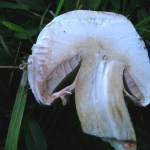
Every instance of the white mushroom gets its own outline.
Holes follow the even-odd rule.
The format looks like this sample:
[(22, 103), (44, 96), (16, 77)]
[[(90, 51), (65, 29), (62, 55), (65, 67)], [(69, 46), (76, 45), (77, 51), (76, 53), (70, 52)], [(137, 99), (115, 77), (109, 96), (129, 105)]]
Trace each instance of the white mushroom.
[[(66, 104), (66, 98), (75, 87), (75, 98), (77, 111), (83, 131), (88, 134), (97, 136), (108, 142), (116, 149), (122, 150), (129, 149), (136, 149), (136, 137), (130, 118), (128, 111), (123, 98), (123, 88), (128, 96), (140, 105), (145, 106), (150, 103), (150, 63), (147, 50), (144, 43), (132, 24), (126, 17), (115, 13), (107, 12), (100, 12), (84, 10), (79, 10), (66, 13), (57, 17), (44, 28), (39, 35), (36, 44), (34, 44), (32, 54), (27, 61), (33, 64), (28, 66), (28, 76), (30, 86), (37, 101), (47, 105), (50, 105), (56, 98), (61, 97), (63, 104)], [(66, 77), (69, 74), (81, 64), (81, 66), (74, 82), (69, 86), (56, 93), (55, 90)], [(123, 79), (123, 74), (124, 76), (124, 82)]]

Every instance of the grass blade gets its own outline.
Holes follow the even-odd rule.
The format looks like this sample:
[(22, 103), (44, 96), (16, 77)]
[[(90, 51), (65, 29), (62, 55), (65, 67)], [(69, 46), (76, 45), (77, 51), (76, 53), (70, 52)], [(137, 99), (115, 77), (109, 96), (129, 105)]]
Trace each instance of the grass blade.
[(60, 1), (57, 8), (56, 12), (54, 17), (58, 16), (59, 13), (62, 6), (64, 2), (64, 0), (60, 0)]
[(28, 37), (29, 40), (33, 43), (34, 43), (31, 38), (29, 34), (21, 27), (15, 24), (8, 22), (3, 22), (3, 24), (7, 27), (12, 30), (17, 31), (23, 34)]
[(0, 41), (4, 49), (8, 56), (9, 55), (11, 58), (12, 56), (10, 52), (9, 52), (8, 48), (5, 43), (2, 36), (0, 34)]
[(102, 9), (104, 12), (106, 9), (106, 7), (108, 3), (108, 0), (105, 0), (104, 7)]
[(122, 11), (122, 15), (124, 15), (125, 6), (126, 2), (126, 0), (123, 0), (123, 6)]
[(131, 15), (134, 11), (139, 3), (140, 0), (132, 0), (128, 8), (127, 9), (125, 14), (127, 15)]
[(40, 26), (42, 26), (44, 18), (50, 7), (52, 3), (52, 1), (48, 6), (44, 12), (44, 13), (41, 19)]
[[(14, 72), (14, 67), (13, 69), (11, 73), (10, 78), (7, 89), (8, 92), (9, 89), (13, 78)], [(14, 66), (15, 67), (18, 55), (20, 49), (21, 43), (20, 41), (19, 46), (14, 62)]]
[(21, 81), (19, 87), (16, 98), (12, 113), (10, 122), (8, 131), (7, 136), (5, 147), (5, 150), (17, 150), (18, 139), (21, 123), (21, 122), (23, 115), (24, 110), (27, 96), (27, 70), (24, 70)]
[(14, 60), (13, 61), (13, 57), (8, 48), (4, 40), (3, 39), (3, 38), (0, 34), (0, 42), (3, 48), (4, 49), (0, 49), (0, 65), (12, 65)]
[(85, 1), (87, 9), (93, 10), (97, 10), (102, 0), (87, 0)]
[(149, 21), (150, 23), (150, 16), (140, 22), (136, 25), (135, 24), (135, 28), (137, 28), (143, 25), (148, 23)]
[(36, 121), (32, 118), (31, 117), (29, 118), (28, 119), (26, 123), (26, 126), (24, 132), (25, 130), (24, 134), (25, 132), (25, 138), (28, 150), (45, 150), (47, 149), (46, 140), (42, 131), (40, 127)]
[(27, 10), (28, 12), (29, 8), (27, 5), (15, 3), (11, 3), (2, 1), (0, 1), (0, 8), (7, 8), (18, 9)]
[(136, 30), (146, 32), (150, 33), (150, 30), (142, 29), (136, 28)]
[(26, 5), (30, 8), (28, 9), (32, 9), (33, 11), (33, 9), (37, 11), (44, 11), (46, 9), (45, 2), (44, 0), (15, 0), (17, 3)]

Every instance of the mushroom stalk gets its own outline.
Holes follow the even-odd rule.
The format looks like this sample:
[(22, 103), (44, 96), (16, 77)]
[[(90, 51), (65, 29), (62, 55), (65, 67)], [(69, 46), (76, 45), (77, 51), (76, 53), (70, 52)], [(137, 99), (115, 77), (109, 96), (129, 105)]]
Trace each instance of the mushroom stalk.
[(88, 134), (93, 135), (100, 137), (106, 141), (110, 142), (111, 144), (116, 150), (122, 148), (123, 150), (136, 147), (136, 139), (135, 134), (129, 115), (128, 111), (123, 98), (123, 72), (125, 68), (125, 64), (123, 60), (109, 56), (105, 55), (97, 54), (88, 54), (85, 59), (83, 58), (81, 66), (79, 71), (78, 78), (75, 89), (75, 93), (76, 107), (83, 131)]

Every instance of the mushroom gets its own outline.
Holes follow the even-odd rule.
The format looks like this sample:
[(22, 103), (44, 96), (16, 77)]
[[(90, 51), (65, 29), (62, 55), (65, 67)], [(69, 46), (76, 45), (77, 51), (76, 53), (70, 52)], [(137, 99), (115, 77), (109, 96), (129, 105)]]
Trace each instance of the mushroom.
[[(69, 95), (75, 88), (75, 100), (77, 111), (81, 124), (83, 132), (99, 137), (108, 142), (117, 150), (136, 149), (136, 137), (127, 108), (124, 101), (123, 94), (123, 90), (136, 103), (142, 106), (147, 106), (150, 102), (150, 62), (148, 56), (148, 52), (143, 41), (130, 21), (125, 17), (119, 14), (108, 12), (101, 12), (85, 10), (77, 10), (66, 13), (55, 18), (41, 31), (36, 42), (32, 48), (32, 55), (30, 55), (28, 61), (32, 65), (28, 65), (28, 78), (30, 86), (35, 97), (38, 102), (49, 106), (56, 98), (61, 97), (64, 106)], [(72, 84), (58, 91), (56, 90), (59, 86), (75, 69), (80, 67), (80, 68)]]

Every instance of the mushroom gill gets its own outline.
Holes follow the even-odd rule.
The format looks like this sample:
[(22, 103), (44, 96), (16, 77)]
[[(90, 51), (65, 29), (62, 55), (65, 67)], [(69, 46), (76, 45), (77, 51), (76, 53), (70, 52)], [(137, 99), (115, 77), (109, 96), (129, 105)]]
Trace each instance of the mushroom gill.
[(144, 100), (144, 97), (140, 90), (139, 89), (130, 75), (127, 70), (124, 70), (124, 75), (123, 73), (124, 77), (124, 90), (127, 95), (128, 96), (135, 102), (140, 105), (140, 102), (143, 98)]
[[(60, 91), (66, 87), (64, 86), (71, 84), (75, 78), (76, 75), (78, 70), (79, 70), (80, 63), (81, 61), (81, 56), (79, 55), (75, 55), (77, 56), (74, 56), (68, 60), (67, 60), (59, 65), (56, 69), (52, 72), (51, 73), (46, 80), (44, 86), (44, 93), (49, 95), (50, 96), (54, 93), (56, 93)], [(52, 103), (56, 97), (57, 98), (59, 97), (57, 96), (54, 98), (49, 100), (53, 100), (51, 101), (47, 101), (47, 103)], [(66, 100), (67, 100), (66, 98), (63, 102), (63, 105), (66, 105)], [(71, 92), (75, 89), (73, 88), (68, 92)], [(66, 80), (68, 80), (69, 84), (68, 82), (66, 85)], [(69, 80), (71, 81), (69, 82)]]

